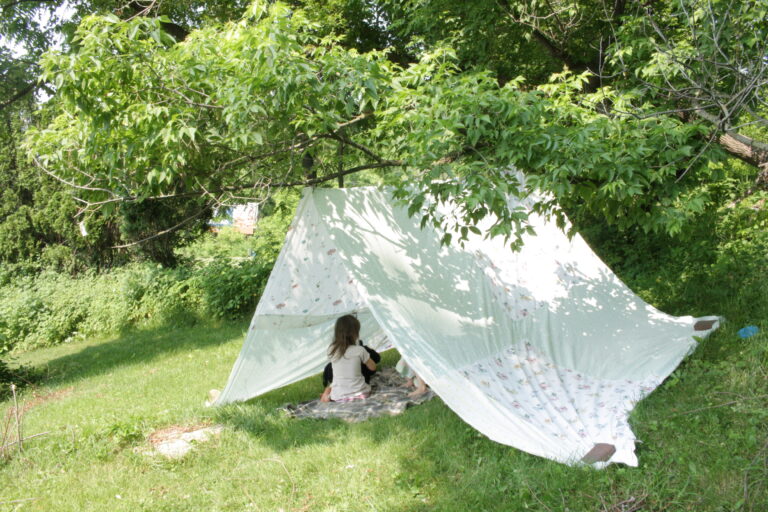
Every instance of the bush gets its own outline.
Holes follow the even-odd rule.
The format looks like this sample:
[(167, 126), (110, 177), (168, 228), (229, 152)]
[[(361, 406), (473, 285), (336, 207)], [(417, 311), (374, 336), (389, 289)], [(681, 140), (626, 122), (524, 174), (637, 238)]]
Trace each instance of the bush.
[[(0, 355), (12, 350), (23, 350), (62, 343), (98, 334), (112, 333), (141, 324), (191, 323), (200, 318), (234, 319), (251, 314), (263, 290), (284, 238), (298, 200), (298, 194), (283, 192), (271, 206), (272, 214), (260, 219), (256, 235), (245, 237), (233, 231), (218, 237), (206, 235), (192, 245), (176, 252), (187, 264), (173, 268), (151, 263), (136, 263), (101, 273), (90, 271), (74, 277), (28, 264), (7, 264), (0, 266)], [(44, 256), (49, 266), (65, 270), (69, 252), (53, 246)]]
[(12, 285), (0, 288), (0, 348), (4, 351), (19, 347), (46, 346), (70, 340), (77, 335), (83, 322), (90, 314), (94, 306), (100, 302), (98, 281), (92, 276), (87, 276), (76, 279), (51, 272), (45, 272), (35, 277), (18, 278)]
[(201, 269), (195, 277), (195, 283), (202, 293), (203, 301), (206, 313), (215, 318), (222, 318), (235, 319), (253, 311), (265, 286), (271, 270), (272, 264), (265, 265), (253, 260), (232, 263), (222, 262), (215, 262)]
[(250, 257), (254, 254), (254, 236), (247, 236), (230, 227), (223, 227), (217, 233), (209, 232), (203, 235), (189, 247), (182, 248), (177, 251), (179, 255), (189, 260), (194, 260), (204, 262), (215, 260), (219, 260), (240, 259)]
[(131, 313), (125, 320), (126, 324), (135, 324), (144, 322), (161, 323), (171, 322), (175, 319), (181, 320), (195, 314), (199, 308), (199, 302), (194, 291), (189, 289), (190, 270), (183, 267), (172, 269), (166, 269), (159, 265), (147, 264), (143, 265), (133, 265), (113, 274), (115, 281), (115, 288), (125, 302), (125, 309)]
[(144, 324), (190, 323), (199, 318), (235, 319), (251, 313), (267, 281), (272, 265), (271, 261), (264, 263), (253, 260), (216, 262), (196, 268), (182, 267), (167, 269), (155, 264), (135, 264), (100, 274), (86, 273), (76, 277), (47, 271), (34, 276), (21, 276), (0, 288), (0, 354), (16, 349), (27, 349), (58, 344), (98, 334), (117, 332), (129, 327)]
[(580, 231), (610, 267), (637, 293), (650, 303), (669, 313), (698, 315), (717, 314), (737, 323), (754, 323), (768, 317), (768, 283), (763, 276), (768, 263), (768, 209), (764, 206), (768, 200), (768, 193), (757, 193), (736, 204), (726, 197), (677, 235), (645, 233), (640, 230), (628, 230), (621, 232), (593, 219), (581, 218), (578, 224)]

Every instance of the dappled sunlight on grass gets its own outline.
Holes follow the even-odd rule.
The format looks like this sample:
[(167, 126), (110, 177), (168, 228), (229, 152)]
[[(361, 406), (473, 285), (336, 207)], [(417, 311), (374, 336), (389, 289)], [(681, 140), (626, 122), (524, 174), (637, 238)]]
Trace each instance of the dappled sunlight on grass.
[[(48, 378), (22, 395), (23, 402), (34, 402), (33, 396), (43, 397), (25, 413), (25, 433), (49, 432), (25, 444), (25, 451), (0, 465), (1, 501), (30, 498), (18, 510), (40, 511), (119, 510), (384, 510), (388, 511), (545, 510), (609, 510), (618, 503), (643, 504), (638, 510), (730, 510), (743, 497), (745, 477), (751, 504), (766, 502), (765, 444), (766, 402), (753, 398), (766, 392), (765, 369), (768, 365), (765, 334), (734, 342), (734, 330), (727, 326), (707, 340), (657, 391), (640, 403), (631, 420), (642, 443), (638, 448), (640, 468), (613, 466), (600, 472), (587, 467), (567, 467), (487, 440), (436, 399), (394, 417), (383, 417), (360, 423), (290, 419), (277, 410), (283, 404), (316, 398), (322, 389), (318, 375), (246, 402), (213, 409), (202, 406), (209, 388), (222, 388), (241, 346), (245, 323), (227, 323), (217, 326), (147, 329), (101, 340), (46, 349), (25, 355), (24, 361), (48, 368)], [(226, 426), (222, 434), (177, 461), (143, 455), (149, 434), (158, 428), (211, 422)], [(393, 366), (398, 356), (394, 350), (384, 354), (384, 365)]]

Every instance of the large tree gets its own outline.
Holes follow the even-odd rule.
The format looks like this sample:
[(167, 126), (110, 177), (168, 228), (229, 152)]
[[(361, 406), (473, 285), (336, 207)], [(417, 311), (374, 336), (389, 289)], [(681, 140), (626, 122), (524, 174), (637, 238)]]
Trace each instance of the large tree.
[[(72, 50), (72, 36), (82, 18), (89, 15), (114, 13), (124, 19), (162, 15), (166, 17), (159, 27), (177, 40), (182, 40), (190, 30), (207, 20), (237, 18), (244, 8), (244, 2), (211, 3), (194, 0), (176, 2), (93, 0), (56, 0), (43, 2), (25, 1), (3, 2), (0, 6), (0, 33), (2, 45), (0, 56), (0, 181), (3, 186), (0, 192), (0, 263), (24, 262), (52, 266), (73, 271), (86, 266), (100, 267), (122, 261), (131, 256), (147, 257), (165, 264), (174, 264), (174, 247), (196, 233), (206, 220), (211, 210), (200, 210), (200, 200), (187, 199), (144, 207), (126, 205), (85, 217), (69, 185), (28, 164), (19, 145), (29, 127), (40, 123), (45, 124), (57, 113), (58, 101), (55, 97), (38, 111), (39, 104), (55, 93), (55, 86), (40, 76), (39, 58), (55, 45), (64, 53)], [(179, 225), (188, 229), (173, 229)], [(166, 236), (154, 236), (165, 231)]]
[[(597, 213), (618, 224), (674, 231), (706, 201), (706, 187), (692, 187), (718, 178), (711, 164), (729, 151), (759, 167), (764, 164), (760, 143), (736, 130), (739, 124), (762, 124), (765, 56), (765, 8), (737, 3), (678, 0), (662, 8), (570, 2), (460, 2), (445, 0), (405, 2), (352, 2), (359, 23), (345, 23), (342, 15), (332, 27), (318, 22), (318, 11), (261, 2), (252, 4), (242, 21), (201, 26), (180, 42), (162, 29), (168, 19), (87, 17), (77, 30), (74, 53), (51, 53), (43, 60), (44, 78), (55, 86), (62, 114), (45, 129), (30, 132), (29, 149), (41, 169), (71, 184), (92, 210), (119, 203), (201, 196), (213, 205), (227, 194), (262, 195), (279, 186), (311, 185), (376, 168), (397, 194), (430, 220), (465, 235), (483, 217), (492, 212), (499, 220), (493, 232), (508, 235), (525, 229), (525, 214), (506, 208), (505, 195), (519, 191), (515, 167), (528, 175), (527, 185), (552, 193), (537, 208), (558, 215), (557, 202)], [(441, 218), (426, 194), (441, 200), (452, 198), (462, 206), (457, 218)], [(748, 28), (758, 35), (748, 41), (736, 36)], [(360, 52), (381, 45), (391, 48)]]

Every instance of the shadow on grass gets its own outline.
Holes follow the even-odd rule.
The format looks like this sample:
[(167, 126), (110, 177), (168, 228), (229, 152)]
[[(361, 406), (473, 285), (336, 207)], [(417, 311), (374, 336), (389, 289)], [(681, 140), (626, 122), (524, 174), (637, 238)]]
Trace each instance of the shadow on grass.
[[(323, 389), (320, 373), (290, 385), (272, 391), (248, 401), (231, 404), (213, 409), (214, 421), (225, 424), (259, 439), (278, 452), (309, 445), (337, 443), (351, 429), (367, 430), (375, 442), (381, 442), (390, 436), (385, 429), (380, 427), (382, 421), (393, 418), (376, 418), (360, 423), (348, 423), (339, 419), (320, 420), (316, 419), (298, 419), (289, 417), (279, 409), (287, 404), (295, 404), (318, 398)], [(396, 350), (392, 349), (382, 353), (381, 367), (392, 367), (400, 357)]]
[[(405, 498), (401, 507), (386, 508), (395, 511), (440, 510), (520, 510), (527, 506), (537, 510), (539, 497), (545, 494), (535, 476), (553, 472), (556, 480), (562, 472), (576, 486), (585, 473), (596, 473), (589, 469), (567, 467), (491, 441), (463, 421), (438, 398), (408, 409), (402, 415), (381, 417), (358, 423), (347, 423), (341, 420), (291, 419), (277, 409), (288, 403), (295, 403), (316, 398), (322, 389), (319, 374), (243, 403), (232, 404), (212, 410), (215, 421), (245, 433), (278, 453), (309, 447), (337, 448), (343, 451), (344, 439), (363, 439), (375, 446), (395, 446), (396, 473), (386, 476)], [(394, 350), (383, 354), (382, 366), (392, 366), (399, 356)], [(372, 482), (371, 495), (376, 496), (376, 482)], [(560, 490), (555, 492), (559, 504)]]
[[(277, 390), (249, 402), (225, 406), (217, 411), (216, 421), (246, 433), (278, 453), (309, 447), (313, 448), (307, 453), (320, 453), (315, 448), (346, 450), (343, 440), (347, 438), (360, 442), (361, 438), (373, 446), (394, 446), (388, 456), (394, 456), (396, 463), (394, 474), (385, 475), (384, 489), (394, 486), (405, 499), (400, 507), (387, 507), (387, 511), (450, 510), (522, 510), (527, 506), (538, 510), (537, 496), (544, 494), (533, 476), (545, 473), (567, 474), (575, 483), (585, 472), (596, 473), (588, 469), (567, 467), (491, 441), (465, 423), (439, 399), (410, 408), (400, 415), (375, 418), (361, 423), (347, 423), (341, 420), (290, 419), (276, 410), (290, 395), (308, 399), (306, 385), (319, 386), (319, 376), (291, 386), (297, 388), (282, 394)], [(377, 488), (371, 487), (371, 495), (376, 496)]]
[(147, 363), (159, 357), (177, 352), (180, 354), (192, 350), (221, 344), (236, 338), (242, 338), (247, 327), (247, 320), (217, 323), (195, 323), (188, 325), (169, 323), (154, 327), (136, 328), (122, 332), (110, 341), (100, 341), (95, 344), (88, 344), (79, 351), (49, 360), (44, 365), (49, 376), (44, 380), (48, 383), (64, 383), (108, 373), (122, 366)]
[[(349, 424), (339, 420), (298, 420), (285, 417), (276, 410), (282, 404), (315, 398), (321, 389), (320, 378), (316, 376), (242, 404), (231, 405), (217, 410), (218, 420), (253, 437), (277, 452), (286, 452), (297, 448), (318, 446), (343, 450), (343, 438), (362, 439), (374, 445), (394, 446), (388, 454), (397, 462), (390, 482), (382, 482), (382, 489), (395, 487), (404, 498), (402, 505), (388, 506), (387, 511), (540, 510), (622, 510), (635, 505), (637, 510), (662, 510), (670, 503), (680, 503), (680, 510), (715, 510), (737, 501), (745, 460), (751, 460), (759, 453), (760, 441), (725, 444), (718, 441), (746, 431), (758, 416), (733, 417), (729, 409), (705, 407), (708, 400), (718, 400), (717, 390), (705, 394), (715, 381), (725, 380), (735, 369), (728, 365), (710, 366), (708, 352), (701, 348), (663, 385), (640, 405), (632, 419), (633, 429), (645, 442), (639, 445), (640, 467), (632, 468), (617, 464), (600, 471), (587, 467), (568, 467), (491, 441), (465, 423), (439, 399), (409, 409), (400, 416), (376, 418), (362, 423)], [(756, 503), (766, 495), (759, 470), (750, 467), (752, 502)], [(680, 415), (681, 410), (702, 409), (700, 413)], [(735, 449), (740, 453), (741, 462), (732, 456)], [(760, 367), (758, 363), (749, 360), (749, 366)], [(719, 402), (732, 400), (729, 394)], [(371, 496), (376, 497), (376, 488), (372, 487)], [(713, 380), (712, 371), (720, 372)], [(736, 475), (732, 482), (726, 475)]]

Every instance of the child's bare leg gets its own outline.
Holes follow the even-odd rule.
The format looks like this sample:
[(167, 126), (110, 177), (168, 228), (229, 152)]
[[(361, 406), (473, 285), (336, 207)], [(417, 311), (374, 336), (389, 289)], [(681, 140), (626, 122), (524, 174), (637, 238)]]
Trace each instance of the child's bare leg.
[(426, 393), (428, 389), (426, 384), (423, 379), (418, 377), (414, 377), (415, 390), (408, 394), (409, 397), (416, 397)]

